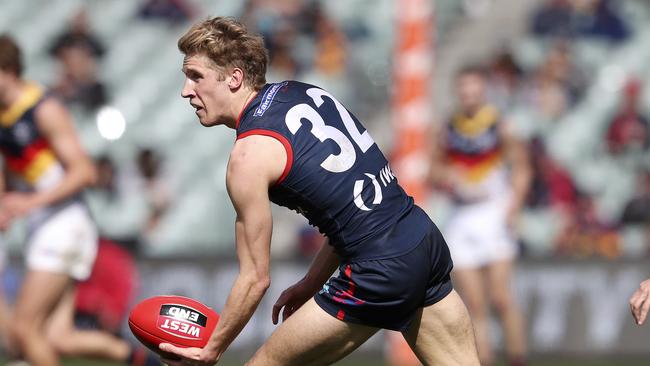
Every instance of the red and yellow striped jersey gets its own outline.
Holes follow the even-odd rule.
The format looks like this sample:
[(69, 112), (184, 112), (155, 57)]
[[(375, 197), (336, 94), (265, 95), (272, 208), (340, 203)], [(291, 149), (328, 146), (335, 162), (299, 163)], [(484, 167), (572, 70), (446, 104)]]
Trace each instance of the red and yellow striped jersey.
[(502, 165), (502, 151), (498, 128), (500, 121), (500, 117), (497, 109), (490, 105), (484, 105), (471, 117), (461, 113), (454, 115), (447, 127), (447, 158), (450, 164), (457, 166), (464, 175), (468, 183), (476, 183), (480, 182)]
[(31, 186), (34, 186), (47, 170), (51, 167), (59, 164), (47, 140), (40, 132), (35, 119), (35, 110), (44, 98), (44, 92), (42, 88), (34, 84), (29, 84), (17, 102), (0, 113), (0, 150), (5, 160), (6, 165), (10, 172), (18, 176)]

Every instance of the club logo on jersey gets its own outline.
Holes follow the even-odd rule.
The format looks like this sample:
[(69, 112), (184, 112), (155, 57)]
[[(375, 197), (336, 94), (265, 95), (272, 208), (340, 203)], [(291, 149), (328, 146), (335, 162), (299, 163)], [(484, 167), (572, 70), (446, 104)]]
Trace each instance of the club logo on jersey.
[(201, 332), (207, 324), (207, 317), (203, 314), (191, 308), (179, 305), (166, 304), (161, 306), (160, 312), (157, 321), (157, 326), (165, 332), (176, 336), (188, 339), (200, 339)]
[[(379, 181), (375, 175), (369, 173), (365, 173), (365, 176), (369, 178), (374, 189), (374, 197), (372, 201), (372, 205), (378, 205), (383, 201), (382, 185), (385, 187), (396, 178), (390, 169), (389, 165), (387, 165), (381, 169), (378, 175)], [(357, 207), (364, 211), (371, 211), (372, 209), (367, 206), (361, 194), (364, 192), (364, 182), (367, 180), (365, 179), (355, 181), (353, 192), (354, 202)]]
[(280, 89), (289, 83), (285, 81), (281, 83), (275, 84), (268, 89), (263, 96), (260, 104), (256, 110), (254, 114), (255, 117), (259, 117), (262, 116), (272, 103), (275, 96)]

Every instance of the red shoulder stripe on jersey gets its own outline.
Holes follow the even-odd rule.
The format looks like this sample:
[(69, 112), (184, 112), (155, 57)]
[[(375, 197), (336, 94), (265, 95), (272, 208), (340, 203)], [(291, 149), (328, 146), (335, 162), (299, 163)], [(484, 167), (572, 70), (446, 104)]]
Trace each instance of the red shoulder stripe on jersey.
[(288, 175), (292, 167), (293, 163), (293, 152), (292, 147), (290, 143), (287, 138), (280, 134), (274, 131), (262, 129), (254, 129), (245, 132), (237, 136), (237, 140), (253, 135), (261, 135), (271, 137), (281, 142), (285, 149), (287, 155), (287, 159), (284, 170), (282, 174), (276, 182), (275, 185), (279, 185)]
[(259, 92), (255, 92), (255, 93), (250, 100), (248, 100), (240, 112), (237, 118), (235, 126), (235, 129), (239, 128), (240, 123), (241, 119), (243, 116), (244, 112), (256, 97)]

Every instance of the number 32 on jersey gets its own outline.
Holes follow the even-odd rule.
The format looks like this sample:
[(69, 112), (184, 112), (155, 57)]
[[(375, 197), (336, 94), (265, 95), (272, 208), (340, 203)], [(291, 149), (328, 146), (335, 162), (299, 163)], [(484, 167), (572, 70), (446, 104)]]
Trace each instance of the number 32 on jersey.
[[(328, 171), (335, 173), (345, 172), (353, 166), (356, 160), (356, 151), (350, 139), (340, 130), (332, 126), (326, 125), (324, 120), (317, 110), (304, 103), (293, 107), (286, 113), (285, 122), (292, 134), (296, 134), (303, 124), (302, 119), (310, 121), (312, 126), (311, 133), (318, 139), (323, 142), (329, 139), (335, 142), (341, 150), (338, 155), (331, 154), (321, 163), (321, 167)], [(354, 121), (349, 113), (340, 102), (329, 93), (321, 89), (315, 88), (311, 88), (306, 91), (318, 108), (324, 103), (323, 97), (330, 99), (334, 104), (349, 135), (363, 154), (375, 143), (367, 131), (360, 133)]]

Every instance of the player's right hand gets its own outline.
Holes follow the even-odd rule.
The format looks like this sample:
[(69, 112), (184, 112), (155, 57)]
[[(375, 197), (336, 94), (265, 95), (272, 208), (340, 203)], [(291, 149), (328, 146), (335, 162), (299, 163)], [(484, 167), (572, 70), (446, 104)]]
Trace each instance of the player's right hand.
[(168, 366), (214, 366), (219, 360), (219, 356), (215, 353), (206, 348), (201, 348), (187, 347), (189, 348), (175, 346), (169, 343), (162, 343), (158, 346), (162, 351), (179, 356), (181, 359), (162, 358), (161, 361)]
[(639, 289), (637, 289), (630, 299), (630, 305), (632, 314), (635, 320), (638, 325), (642, 325), (645, 321), (647, 317), (648, 313), (650, 309), (650, 279), (647, 279), (640, 284)]
[(313, 286), (303, 279), (285, 290), (279, 297), (273, 307), (272, 316), (273, 324), (278, 324), (279, 313), (284, 308), (282, 312), (282, 321), (284, 321), (296, 311), (315, 294), (316, 290)]

